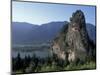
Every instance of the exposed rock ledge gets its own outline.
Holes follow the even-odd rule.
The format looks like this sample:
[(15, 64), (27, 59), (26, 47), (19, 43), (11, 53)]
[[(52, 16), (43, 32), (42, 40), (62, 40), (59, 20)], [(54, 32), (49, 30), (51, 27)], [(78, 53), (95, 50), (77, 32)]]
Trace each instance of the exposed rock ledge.
[(52, 48), (52, 52), (57, 55), (58, 58), (64, 60), (64, 61), (68, 60), (70, 62), (74, 62), (78, 60), (82, 61), (86, 61), (87, 57), (91, 59), (95, 57), (95, 47), (91, 40), (89, 38), (88, 34), (86, 30), (86, 25), (84, 13), (80, 10), (77, 10), (74, 14), (73, 12), (71, 19), (70, 17), (70, 22), (64, 26), (59, 34), (59, 36), (58, 34), (54, 40), (53, 39)]

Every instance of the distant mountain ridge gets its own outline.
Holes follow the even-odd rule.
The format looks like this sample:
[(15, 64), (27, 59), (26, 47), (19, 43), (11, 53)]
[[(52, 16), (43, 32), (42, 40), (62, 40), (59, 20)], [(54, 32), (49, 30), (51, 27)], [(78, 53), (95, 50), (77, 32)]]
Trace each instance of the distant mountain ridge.
[[(57, 35), (62, 27), (67, 23), (69, 22), (61, 21), (63, 22), (57, 21), (59, 22), (52, 22), (40, 25), (31, 24), (26, 22), (12, 22), (12, 43), (14, 44), (18, 44), (33, 43), (39, 41), (44, 41), (42, 42), (48, 41), (54, 39), (55, 35)], [(96, 27), (93, 25), (88, 23), (86, 26), (87, 26), (87, 30), (91, 39), (95, 41), (96, 32), (95, 31)]]

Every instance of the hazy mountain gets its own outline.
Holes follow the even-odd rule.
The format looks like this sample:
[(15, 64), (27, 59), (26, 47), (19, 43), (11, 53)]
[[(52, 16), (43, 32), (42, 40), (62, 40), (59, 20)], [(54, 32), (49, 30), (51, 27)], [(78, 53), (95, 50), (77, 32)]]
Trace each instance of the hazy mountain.
[(59, 31), (61, 29), (65, 22), (52, 22), (44, 24), (43, 24), (36, 29), (31, 32), (32, 38), (31, 36), (31, 40), (34, 39), (34, 40), (43, 41), (47, 41), (53, 39), (55, 36)]
[(12, 42), (15, 43), (23, 43), (28, 42), (29, 39), (30, 41), (30, 35), (31, 31), (37, 28), (38, 26), (39, 25), (35, 25), (23, 22), (13, 22), (12, 25)]
[[(67, 23), (69, 22), (52, 22), (40, 25), (41, 26), (37, 25), (36, 25), (24, 22), (12, 22), (12, 43), (17, 44), (31, 43), (39, 41), (47, 41), (52, 39), (56, 36), (54, 35), (57, 35), (62, 27)], [(87, 29), (91, 38), (94, 39), (95, 39), (95, 26), (91, 24), (87, 24)]]
[(94, 44), (96, 41), (96, 26), (93, 25), (89, 23), (87, 23), (86, 28), (88, 32), (90, 39), (93, 40)]

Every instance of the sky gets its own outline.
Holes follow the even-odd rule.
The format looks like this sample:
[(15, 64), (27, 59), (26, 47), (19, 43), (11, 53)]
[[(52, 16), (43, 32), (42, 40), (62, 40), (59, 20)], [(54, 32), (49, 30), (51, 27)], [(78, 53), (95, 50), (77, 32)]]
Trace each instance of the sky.
[(68, 21), (69, 23), (69, 18), (73, 15), (71, 14), (77, 10), (82, 10), (84, 13), (86, 19), (86, 23), (90, 23), (94, 25), (95, 25), (95, 21), (96, 17), (95, 15), (96, 13), (95, 8), (97, 7), (93, 6), (77, 5), (61, 4), (56, 4), (44, 3), (28, 2), (23, 2), (13, 1), (12, 4), (12, 21), (15, 22), (28, 22), (28, 23), (40, 25), (46, 23), (54, 21)]

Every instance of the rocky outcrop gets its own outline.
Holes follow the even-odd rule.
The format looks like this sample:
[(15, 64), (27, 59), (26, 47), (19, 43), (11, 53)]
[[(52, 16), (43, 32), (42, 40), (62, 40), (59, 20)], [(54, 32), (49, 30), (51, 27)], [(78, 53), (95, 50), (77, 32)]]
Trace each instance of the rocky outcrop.
[(70, 17), (70, 22), (65, 25), (64, 26), (61, 30), (61, 32), (56, 37), (53, 41), (52, 46), (52, 52), (57, 55), (58, 58), (63, 60), (67, 60), (66, 59), (70, 62), (74, 62), (78, 60), (82, 61), (86, 61), (87, 57), (90, 58), (96, 57), (95, 56), (95, 47), (93, 43), (89, 38), (86, 28), (86, 25), (84, 13), (80, 10), (77, 10), (74, 14), (73, 12), (71, 19)]

